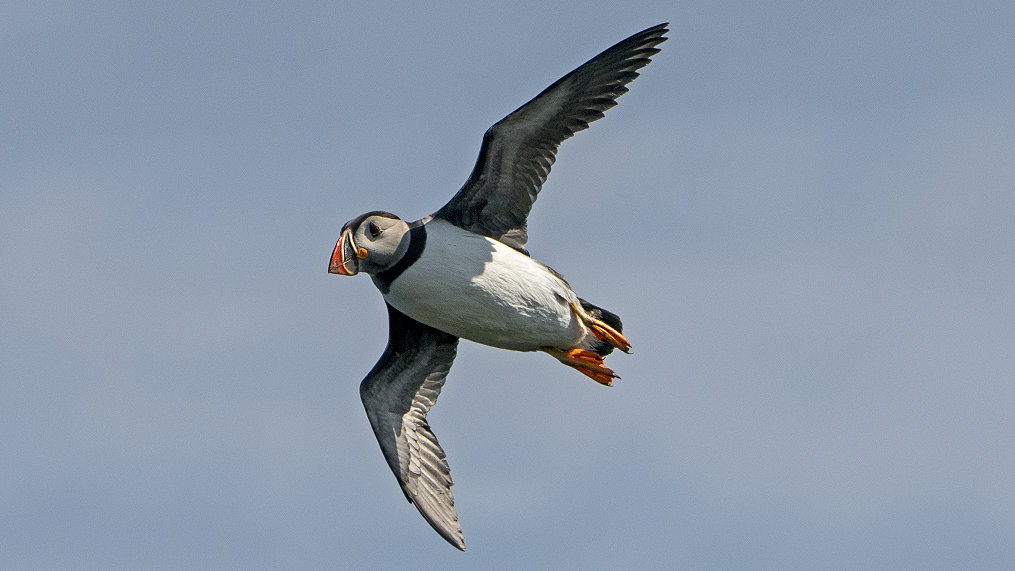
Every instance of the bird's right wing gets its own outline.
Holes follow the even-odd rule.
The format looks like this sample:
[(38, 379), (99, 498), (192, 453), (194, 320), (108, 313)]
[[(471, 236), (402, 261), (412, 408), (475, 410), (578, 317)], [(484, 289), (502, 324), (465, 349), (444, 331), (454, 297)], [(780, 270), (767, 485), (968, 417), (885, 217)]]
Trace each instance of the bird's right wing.
[(460, 526), (451, 491), (452, 481), (444, 453), (426, 420), (426, 414), (437, 399), (456, 354), (458, 338), (414, 320), (388, 305), (389, 321), (389, 339), (386, 349), (377, 363), (360, 385), (361, 398), (383, 454), (407, 498), (439, 534), (457, 548), (464, 551), (464, 536)]

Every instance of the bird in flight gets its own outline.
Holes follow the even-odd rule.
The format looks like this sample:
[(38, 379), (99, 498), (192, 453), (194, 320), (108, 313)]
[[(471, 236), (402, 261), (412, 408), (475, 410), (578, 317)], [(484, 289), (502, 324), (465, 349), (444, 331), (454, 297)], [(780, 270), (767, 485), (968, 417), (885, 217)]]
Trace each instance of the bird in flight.
[(353, 218), (342, 227), (330, 260), (329, 273), (351, 276), (361, 272), (369, 275), (387, 303), (390, 336), (383, 354), (359, 386), (361, 398), (383, 454), (407, 498), (440, 535), (459, 550), (466, 549), (451, 490), (452, 482), (446, 457), (425, 417), (436, 401), (456, 354), (459, 338), (514, 351), (543, 351), (601, 384), (610, 385), (617, 376), (602, 360), (615, 349), (631, 351), (618, 316), (579, 297), (559, 273), (530, 257), (527, 248), (527, 216), (553, 164), (559, 144), (603, 116), (658, 51), (668, 29), (665, 22), (630, 36), (573, 70), (486, 131), (475, 167), (461, 189), (437, 212), (410, 223), (386, 211), (372, 211)]

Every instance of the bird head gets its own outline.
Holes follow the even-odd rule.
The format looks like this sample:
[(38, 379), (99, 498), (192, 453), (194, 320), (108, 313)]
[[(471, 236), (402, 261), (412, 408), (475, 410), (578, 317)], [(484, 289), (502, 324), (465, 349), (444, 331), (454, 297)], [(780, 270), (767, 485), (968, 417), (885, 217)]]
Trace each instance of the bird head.
[(408, 247), (408, 237), (409, 225), (394, 214), (381, 211), (372, 211), (355, 218), (344, 224), (330, 260), (329, 273), (351, 276), (362, 271), (371, 275), (384, 271), (394, 265), (404, 254)]

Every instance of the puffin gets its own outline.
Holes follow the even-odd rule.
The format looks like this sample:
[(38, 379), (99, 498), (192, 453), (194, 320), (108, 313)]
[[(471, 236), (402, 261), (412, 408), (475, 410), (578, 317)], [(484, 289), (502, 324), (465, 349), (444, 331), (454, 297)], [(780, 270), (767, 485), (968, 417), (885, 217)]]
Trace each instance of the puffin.
[(453, 484), (445, 454), (426, 420), (439, 395), (462, 339), (512, 351), (544, 352), (602, 385), (610, 386), (617, 376), (603, 361), (615, 349), (630, 353), (620, 317), (579, 297), (560, 273), (531, 257), (527, 249), (527, 217), (553, 164), (559, 145), (611, 109), (666, 39), (667, 22), (629, 36), (570, 72), (485, 131), (476, 165), (460, 190), (436, 212), (411, 223), (388, 211), (370, 211), (344, 223), (330, 258), (329, 273), (346, 276), (368, 274), (386, 302), (389, 330), (386, 349), (360, 384), (360, 395), (371, 426), (387, 462), (407, 498), (439, 535), (463, 552), (466, 544), (451, 490)]

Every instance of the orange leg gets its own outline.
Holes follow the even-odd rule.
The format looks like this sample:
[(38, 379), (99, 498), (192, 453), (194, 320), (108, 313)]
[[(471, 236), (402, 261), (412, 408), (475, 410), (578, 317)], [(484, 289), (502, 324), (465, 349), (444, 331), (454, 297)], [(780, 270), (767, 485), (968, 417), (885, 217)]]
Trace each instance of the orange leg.
[(557, 359), (562, 363), (575, 369), (601, 384), (610, 387), (614, 378), (620, 378), (612, 370), (605, 366), (602, 358), (595, 352), (582, 349), (562, 350), (549, 347), (541, 349)]

